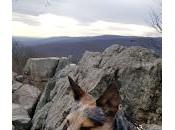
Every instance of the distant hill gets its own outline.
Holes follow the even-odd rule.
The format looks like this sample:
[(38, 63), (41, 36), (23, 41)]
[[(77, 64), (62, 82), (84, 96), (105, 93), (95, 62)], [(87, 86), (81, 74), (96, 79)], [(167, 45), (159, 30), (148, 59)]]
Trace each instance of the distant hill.
[(128, 36), (108, 35), (103, 35), (101, 36), (81, 37), (60, 37), (42, 38), (38, 38), (18, 37), (13, 37), (12, 41), (15, 42), (15, 41), (25, 46), (29, 46), (36, 52), (39, 57), (58, 56), (65, 56), (72, 55), (74, 59), (75, 60), (79, 60), (79, 59), (86, 50), (93, 51), (102, 51), (106, 48), (114, 44), (117, 44), (125, 46), (141, 46), (150, 49), (154, 50), (158, 55), (161, 55), (162, 51), (162, 38), (158, 37), (159, 38), (147, 37), (142, 37)]

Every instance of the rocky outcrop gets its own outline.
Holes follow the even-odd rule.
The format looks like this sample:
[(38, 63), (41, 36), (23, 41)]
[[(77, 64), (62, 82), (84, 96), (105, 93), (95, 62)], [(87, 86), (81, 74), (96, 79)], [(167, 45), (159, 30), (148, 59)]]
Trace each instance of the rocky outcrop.
[[(12, 101), (14, 105), (12, 106), (16, 107), (17, 105), (19, 110), (23, 109), (22, 112), (25, 111), (32, 119), (35, 109), (36, 109), (36, 105), (40, 96), (41, 92), (44, 87), (44, 86), (48, 79), (49, 79), (55, 74), (56, 70), (58, 71), (65, 67), (68, 64), (70, 64), (70, 62), (68, 58), (63, 58), (65, 57), (59, 58), (54, 57), (51, 57), (47, 58), (32, 58), (28, 60), (26, 65), (24, 69), (24, 75), (18, 75), (17, 73), (13, 72), (12, 75)], [(19, 129), (29, 129), (29, 126), (26, 127), (28, 128), (23, 128), (23, 126), (19, 128), (18, 127), (18, 123), (14, 123), (13, 127), (18, 130)], [(18, 116), (21, 117), (20, 113), (15, 113), (15, 111), (13, 111), (13, 115), (14, 113), (18, 118)]]
[(39, 101), (37, 105), (36, 110), (34, 116), (32, 120), (32, 125), (31, 130), (35, 130), (39, 129), (48, 130), (62, 129), (61, 126), (62, 122), (67, 115), (75, 104), (72, 97), (67, 77), (69, 75), (74, 78), (83, 89), (92, 95), (97, 99), (100, 99), (108, 89), (111, 82), (114, 81), (118, 83), (120, 88), (119, 90), (124, 106), (126, 110), (127, 114), (140, 124), (156, 124), (161, 125), (161, 63), (161, 59), (156, 54), (149, 50), (139, 47), (133, 47), (127, 48), (117, 45), (113, 45), (101, 53), (99, 52), (86, 52), (78, 64), (79, 65), (70, 64), (65, 67), (62, 67), (63, 69), (56, 68), (55, 76), (47, 82), (43, 92)]
[(31, 115), (33, 111), (33, 109), (35, 106), (40, 95), (40, 90), (37, 88), (33, 86), (28, 84), (24, 84), (24, 85), (15, 91), (12, 95), (12, 102), (18, 104), (22, 105), (28, 112)]
[(14, 104), (13, 102), (12, 107), (12, 119), (13, 129), (18, 130), (27, 130), (29, 129), (31, 124), (31, 120), (30, 116), (29, 116), (27, 111), (20, 105), (18, 104)]
[(21, 82), (16, 81), (17, 77), (21, 77), (21, 75), (16, 75), (18, 74), (13, 73), (12, 88), (12, 122), (13, 126), (12, 129), (17, 130), (29, 130), (31, 126), (31, 119), (33, 116), (34, 112), (38, 99), (40, 95), (40, 90), (37, 88), (33, 86), (28, 84), (24, 84)]
[(43, 90), (45, 85), (49, 78), (50, 79), (55, 74), (56, 68), (59, 68), (56, 66), (59, 66), (61, 70), (61, 67), (64, 67), (64, 65), (69, 63), (69, 62), (68, 58), (49, 57), (45, 58), (30, 58), (27, 62), (23, 70), (24, 75), (25, 79), (25, 83), (28, 83), (38, 87), (41, 91)]

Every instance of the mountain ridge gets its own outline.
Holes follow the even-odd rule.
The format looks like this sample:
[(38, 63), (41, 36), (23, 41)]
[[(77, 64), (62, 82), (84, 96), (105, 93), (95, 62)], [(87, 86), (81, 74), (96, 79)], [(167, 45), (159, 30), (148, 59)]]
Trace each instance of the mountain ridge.
[(18, 43), (31, 48), (33, 50), (34, 50), (39, 57), (48, 57), (52, 56), (65, 57), (72, 55), (74, 61), (78, 61), (86, 50), (91, 51), (96, 51), (100, 52), (104, 51), (104, 49), (114, 44), (117, 44), (128, 47), (131, 46), (139, 46), (150, 49), (154, 51), (159, 55), (161, 56), (162, 50), (162, 43), (161, 45), (162, 40), (161, 37), (144, 37), (130, 36), (110, 35), (100, 35), (102, 36), (97, 36), (77, 37), (66, 37), (68, 36), (63, 37), (59, 37), (41, 38), (35, 38), (17, 37), (13, 37), (13, 43), (17, 42)]

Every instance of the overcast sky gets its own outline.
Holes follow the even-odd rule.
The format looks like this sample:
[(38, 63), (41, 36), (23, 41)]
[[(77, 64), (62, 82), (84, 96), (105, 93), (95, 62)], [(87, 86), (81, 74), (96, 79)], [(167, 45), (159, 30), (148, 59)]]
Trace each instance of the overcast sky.
[(16, 36), (42, 37), (61, 36), (90, 36), (107, 34), (120, 35), (150, 36), (160, 36), (149, 24), (149, 12), (150, 8), (155, 5), (149, 0), (12, 0), (13, 4), (13, 35)]

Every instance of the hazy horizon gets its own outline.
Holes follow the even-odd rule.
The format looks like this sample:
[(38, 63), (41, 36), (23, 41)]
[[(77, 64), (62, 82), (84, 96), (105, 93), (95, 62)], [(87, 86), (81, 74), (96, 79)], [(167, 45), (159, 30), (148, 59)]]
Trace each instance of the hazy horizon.
[(125, 35), (113, 35), (103, 34), (105, 35), (101, 35), (87, 36), (89, 35), (84, 36), (54, 36), (42, 37), (38, 37), (26, 36), (22, 36), (12, 35), (13, 38), (33, 38), (36, 39), (34, 38), (39, 39), (56, 38), (60, 38), (65, 37), (72, 38), (76, 38), (77, 37), (77, 38), (81, 37), (79, 38), (88, 37), (93, 37), (108, 36), (114, 36), (129, 37), (143, 37), (147, 38), (145, 37), (152, 38), (162, 38), (161, 34), (159, 37), (159, 35), (157, 36), (137, 36), (129, 35), (131, 36)]

